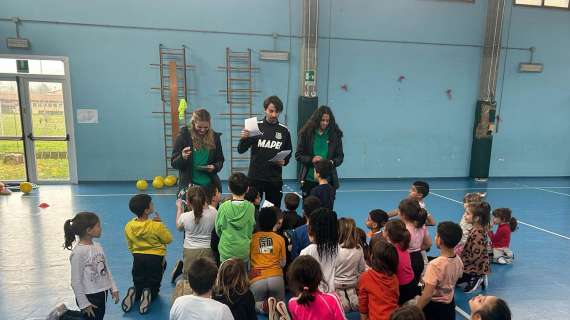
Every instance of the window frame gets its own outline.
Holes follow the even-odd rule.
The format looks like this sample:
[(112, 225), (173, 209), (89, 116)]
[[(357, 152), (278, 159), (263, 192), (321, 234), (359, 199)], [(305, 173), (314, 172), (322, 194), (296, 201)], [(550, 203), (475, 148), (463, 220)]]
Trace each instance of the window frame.
[(541, 5), (537, 5), (519, 4), (518, 5), (517, 0), (513, 0), (513, 5), (515, 6), (533, 8), (542, 8), (549, 9), (562, 10), (569, 11), (570, 9), (570, 1), (568, 7), (561, 7), (551, 6), (545, 5), (545, 0), (541, 0)]

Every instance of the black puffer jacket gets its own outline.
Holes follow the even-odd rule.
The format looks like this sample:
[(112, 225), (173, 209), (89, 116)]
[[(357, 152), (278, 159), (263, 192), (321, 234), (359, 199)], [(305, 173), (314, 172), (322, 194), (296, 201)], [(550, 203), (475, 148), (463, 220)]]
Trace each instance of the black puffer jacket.
[[(185, 147), (189, 147), (193, 148), (192, 138), (187, 126), (185, 126), (180, 129), (179, 135), (178, 133), (172, 153), (171, 162), (172, 167), (179, 170), (179, 188), (185, 188), (192, 182), (192, 167), (193, 161), (191, 155), (188, 159), (184, 160), (182, 156), (182, 151)], [(220, 137), (221, 133), (214, 132), (215, 136), (215, 148), (209, 151), (208, 165), (214, 165), (214, 172), (209, 173), (213, 184), (217, 186), (218, 190), (222, 192), (220, 179), (217, 173), (223, 168), (224, 158)]]

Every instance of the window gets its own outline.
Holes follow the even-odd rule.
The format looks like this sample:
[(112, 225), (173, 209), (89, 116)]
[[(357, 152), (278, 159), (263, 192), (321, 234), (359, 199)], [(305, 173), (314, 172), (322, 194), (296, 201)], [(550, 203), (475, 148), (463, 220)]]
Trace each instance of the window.
[[(0, 73), (24, 73), (28, 74), (49, 75), (65, 75), (64, 62), (60, 60), (27, 60), (7, 58), (0, 58)], [(26, 63), (22, 65), (23, 68), (18, 69), (18, 61), (25, 61)]]
[(570, 9), (570, 0), (514, 0), (514, 4), (516, 5), (529, 6), (538, 7), (557, 8)]

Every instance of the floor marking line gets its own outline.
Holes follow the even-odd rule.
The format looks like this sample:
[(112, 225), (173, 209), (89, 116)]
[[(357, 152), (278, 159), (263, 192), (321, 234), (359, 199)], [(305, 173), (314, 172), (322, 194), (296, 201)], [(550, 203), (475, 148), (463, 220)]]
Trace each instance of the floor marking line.
[(538, 190), (539, 190), (550, 193), (561, 195), (565, 196), (570, 197), (570, 194), (563, 193), (554, 191), (541, 188), (537, 187), (532, 188)]
[(447, 200), (463, 205), (463, 202), (461, 201), (456, 200), (439, 194), (432, 192), (429, 193), (431, 194)]
[(455, 311), (465, 318), (465, 319), (469, 319), (471, 318), (470, 314), (469, 314), (457, 306), (455, 307)]
[(533, 187), (523, 184), (511, 182), (511, 184), (512, 184), (525, 187), (536, 190), (538, 190), (550, 193), (566, 196), (570, 197), (570, 194), (563, 193), (549, 190), (545, 189), (550, 187)]
[[(570, 187), (533, 187), (527, 186), (525, 187), (493, 187), (483, 188), (485, 187), (477, 188), (448, 188), (430, 189), (433, 191), (457, 191), (480, 190), (486, 191), (487, 190), (538, 190), (570, 197), (570, 194), (548, 190), (545, 188), (552, 189), (570, 189)], [(345, 190), (339, 189), (336, 193), (346, 193), (369, 192), (408, 192), (410, 189), (363, 189)], [(127, 196), (133, 196), (138, 193), (118, 193), (116, 194), (72, 194), (71, 197), (104, 197)], [(34, 198), (45, 196), (52, 192), (58, 192), (58, 190), (44, 190), (42, 195), (34, 194), (25, 195), (25, 197)], [(176, 193), (150, 193), (151, 196), (176, 196)], [(294, 192), (294, 189), (286, 185), (291, 192)], [(433, 192), (429, 192), (435, 195), (446, 198)], [(447, 199), (454, 201), (453, 199)]]
[(518, 223), (522, 224), (535, 229), (551, 234), (565, 239), (570, 240), (570, 237), (559, 234), (542, 228), (527, 223), (520, 220), (518, 220)]
[[(529, 227), (545, 232), (568, 240), (570, 240), (570, 237), (559, 234), (533, 225), (520, 220), (518, 220), (518, 223), (522, 224)], [(430, 194), (434, 195), (441, 198), (451, 201), (456, 203), (463, 204), (463, 203), (454, 199), (446, 197), (442, 195), (436, 193), (430, 192)]]
[[(484, 191), (489, 190), (528, 190), (537, 189), (537, 187), (489, 187), (485, 188), (484, 186), (479, 188), (435, 188), (429, 190), (438, 191), (463, 191), (474, 190), (472, 191), (480, 190)], [(343, 193), (366, 192), (406, 192), (410, 189), (363, 189), (345, 190), (339, 189), (336, 193)], [(541, 188), (560, 189), (570, 189), (570, 187), (543, 187)]]

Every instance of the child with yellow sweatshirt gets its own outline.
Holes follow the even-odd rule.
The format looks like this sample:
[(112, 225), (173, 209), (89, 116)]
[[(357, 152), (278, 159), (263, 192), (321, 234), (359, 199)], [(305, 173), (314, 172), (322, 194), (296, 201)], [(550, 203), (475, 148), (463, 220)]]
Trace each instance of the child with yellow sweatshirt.
[(134, 287), (129, 288), (122, 302), (122, 308), (124, 312), (130, 311), (135, 301), (140, 299), (139, 313), (144, 314), (148, 312), (151, 301), (157, 297), (166, 263), (165, 257), (167, 244), (171, 243), (172, 239), (172, 235), (165, 225), (160, 221), (160, 217), (157, 212), (153, 220), (148, 218), (154, 211), (154, 206), (152, 202), (152, 198), (146, 194), (138, 194), (131, 198), (129, 204), (129, 208), (137, 217), (128, 222), (125, 227), (125, 234), (127, 241), (129, 250), (133, 255), (133, 263), (132, 272)]

